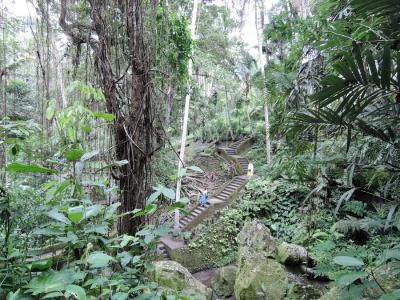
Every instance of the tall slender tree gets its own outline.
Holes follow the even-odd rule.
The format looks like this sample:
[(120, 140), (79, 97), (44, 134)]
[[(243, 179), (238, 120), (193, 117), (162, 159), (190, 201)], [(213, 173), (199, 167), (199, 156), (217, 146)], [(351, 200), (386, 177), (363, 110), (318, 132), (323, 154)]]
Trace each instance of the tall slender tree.
[(267, 162), (270, 164), (272, 159), (271, 158), (271, 152), (270, 129), (269, 114), (268, 91), (265, 85), (265, 61), (262, 50), (263, 44), (262, 32), (263, 32), (265, 20), (264, 21), (265, 5), (264, 0), (254, 0), (255, 14), (255, 23), (257, 34), (258, 49), (259, 63), (260, 72), (262, 77), (263, 85), (264, 109), (265, 138)]
[[(176, 201), (180, 201), (180, 196), (182, 179), (180, 175), (181, 170), (184, 166), (185, 150), (187, 136), (187, 132), (189, 113), (191, 94), (191, 89), (189, 88), (187, 93), (185, 99), (184, 115), (182, 127), (181, 145), (180, 150), (180, 154), (178, 164), (178, 173), (176, 191)], [(199, 0), (193, 0), (193, 6), (191, 24), (191, 35), (193, 40), (195, 38), (196, 28), (196, 24)], [(189, 59), (188, 70), (188, 78), (189, 86), (190, 88), (190, 81), (192, 76), (193, 70), (193, 63), (192, 59)], [(175, 228), (179, 228), (179, 211), (178, 208), (175, 212)]]

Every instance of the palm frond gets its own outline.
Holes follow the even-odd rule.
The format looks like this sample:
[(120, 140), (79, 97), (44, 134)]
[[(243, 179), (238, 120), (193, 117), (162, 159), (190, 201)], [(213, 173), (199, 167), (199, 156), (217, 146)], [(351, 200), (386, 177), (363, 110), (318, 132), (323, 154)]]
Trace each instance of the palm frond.
[(397, 0), (351, 0), (351, 6), (357, 13), (369, 15), (382, 15), (380, 16), (399, 14), (400, 12), (400, 2)]

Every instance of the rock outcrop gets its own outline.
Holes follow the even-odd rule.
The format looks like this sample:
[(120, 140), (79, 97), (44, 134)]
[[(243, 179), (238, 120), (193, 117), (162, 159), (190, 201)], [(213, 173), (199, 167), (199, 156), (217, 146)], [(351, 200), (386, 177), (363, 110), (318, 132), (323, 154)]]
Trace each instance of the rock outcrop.
[(210, 300), (212, 296), (212, 290), (208, 288), (199, 281), (192, 276), (188, 270), (178, 263), (174, 261), (159, 261), (154, 263), (153, 278), (164, 290), (165, 295), (173, 294), (177, 294), (182, 297), (188, 297), (189, 299), (204, 300)]
[(258, 221), (254, 221), (245, 225), (237, 238), (239, 249), (239, 255), (238, 260), (239, 264), (234, 289), (236, 300), (260, 300), (264, 299), (279, 300), (284, 298), (288, 288), (288, 277), (285, 268), (279, 263), (275, 259), (277, 247), (275, 240), (272, 236), (269, 229), (264, 225)]
[(227, 266), (221, 268), (217, 270), (212, 279), (212, 280), (211, 284), (214, 291), (218, 296), (223, 297), (228, 297), (233, 295), (234, 291), (235, 280), (237, 271), (237, 267), (235, 266)]

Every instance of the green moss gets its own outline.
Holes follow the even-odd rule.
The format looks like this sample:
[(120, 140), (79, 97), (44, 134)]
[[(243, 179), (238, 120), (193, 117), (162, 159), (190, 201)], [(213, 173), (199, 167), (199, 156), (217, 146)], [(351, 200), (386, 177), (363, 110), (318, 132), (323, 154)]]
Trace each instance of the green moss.
[(237, 300), (262, 300), (266, 299), (279, 300), (284, 298), (288, 284), (288, 279), (284, 267), (273, 259), (267, 259), (262, 255), (257, 255), (248, 260), (245, 259), (243, 264), (239, 268), (237, 275), (235, 287), (235, 296)]
[(182, 266), (174, 261), (160, 261), (154, 263), (153, 278), (163, 292), (163, 295), (178, 295), (182, 297), (186, 297), (190, 299), (203, 300), (207, 300), (211, 299), (212, 290), (203, 285), (203, 284), (192, 276), (187, 269)]
[(286, 246), (285, 248), (285, 244), (280, 244), (277, 249), (276, 258), (280, 263), (285, 263), (289, 256), (288, 250)]
[(221, 255), (221, 249), (211, 251), (212, 245), (201, 245), (203, 246), (181, 248), (173, 251), (171, 251), (170, 255), (172, 260), (176, 261), (185, 267), (191, 272), (195, 272), (210, 268), (215, 267), (223, 266), (230, 263), (235, 260), (236, 256), (234, 252), (233, 252), (228, 255)]
[(212, 287), (215, 292), (218, 296), (228, 297), (234, 294), (234, 287), (237, 269), (237, 267), (233, 266), (227, 266), (217, 270), (212, 279)]

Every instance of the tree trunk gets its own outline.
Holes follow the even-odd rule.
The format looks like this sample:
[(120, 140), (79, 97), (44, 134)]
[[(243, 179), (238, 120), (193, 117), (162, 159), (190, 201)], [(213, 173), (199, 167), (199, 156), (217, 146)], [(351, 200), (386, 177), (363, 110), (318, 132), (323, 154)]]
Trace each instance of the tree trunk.
[(264, 107), (265, 129), (265, 138), (266, 148), (267, 164), (271, 164), (272, 159), (271, 158), (271, 153), (270, 130), (269, 113), (268, 94), (265, 85), (265, 73), (264, 69), (265, 65), (262, 52), (262, 45), (263, 39), (262, 35), (264, 24), (264, 0), (261, 0), (261, 9), (260, 13), (261, 19), (261, 25), (259, 29), (258, 22), (257, 8), (258, 0), (255, 0), (255, 22), (257, 34), (258, 45), (259, 63), (260, 71), (262, 76), (263, 82), (263, 87)]
[[(119, 120), (118, 126), (119, 130), (118, 134), (120, 141), (124, 140), (129, 143), (120, 144), (117, 148), (117, 155), (118, 159), (127, 159), (129, 162), (125, 169), (126, 172), (120, 182), (120, 186), (123, 197), (122, 208), (122, 212), (129, 212), (137, 208), (143, 208), (149, 187), (150, 183), (150, 157), (152, 149), (152, 132), (151, 93), (150, 88), (151, 84), (149, 59), (145, 52), (142, 19), (142, 8), (140, 0), (129, 0), (126, 13), (127, 17), (127, 27), (130, 44), (132, 73), (131, 98), (130, 102), (129, 116), (127, 120)], [(133, 234), (144, 221), (138, 218), (132, 219), (130, 215), (123, 217), (120, 223), (119, 232)]]
[[(104, 22), (104, 15), (108, 13), (110, 3), (104, 1), (89, 0), (91, 11), (90, 15), (92, 22), (90, 28), (98, 35), (94, 38), (90, 32), (79, 31), (75, 30), (74, 25), (66, 23), (66, 0), (61, 0), (61, 9), (59, 22), (65, 33), (69, 35), (76, 45), (88, 42), (93, 50), (96, 60), (96, 65), (106, 102), (107, 111), (115, 115), (114, 128), (114, 138), (117, 160), (125, 160), (129, 162), (120, 168), (121, 174), (119, 179), (120, 185), (120, 200), (121, 204), (120, 213), (128, 213), (119, 220), (118, 232), (133, 235), (144, 222), (143, 218), (133, 218), (129, 213), (135, 209), (144, 207), (146, 198), (150, 184), (151, 173), (150, 168), (150, 158), (153, 153), (152, 148), (153, 127), (152, 108), (152, 101), (149, 51), (145, 52), (145, 43), (142, 18), (143, 10), (140, 0), (130, 0), (115, 3), (124, 14), (126, 22), (126, 31), (127, 39), (116, 39), (112, 30), (113, 26)], [(114, 69), (112, 55), (114, 49), (125, 41), (129, 41), (121, 46), (126, 46), (127, 58), (131, 71), (130, 81), (125, 85), (127, 93), (126, 97), (117, 92), (116, 83), (127, 74), (121, 75)]]
[[(176, 199), (177, 203), (180, 200), (181, 184), (182, 183), (181, 178), (179, 175), (181, 170), (183, 167), (184, 158), (186, 141), (187, 135), (187, 127), (188, 123), (189, 111), (191, 92), (191, 88), (189, 88), (188, 92), (185, 98), (184, 116), (182, 130), (181, 144), (180, 151), (180, 155), (178, 163), (178, 174), (176, 192)], [(195, 34), (198, 5), (199, 0), (193, 0), (193, 7), (191, 25), (191, 36), (193, 40), (195, 38)], [(188, 73), (189, 81), (192, 76), (193, 68), (193, 62), (191, 58), (189, 58)], [(175, 228), (178, 229), (179, 227), (179, 209), (175, 209)], [(189, 83), (190, 86), (190, 80)]]

